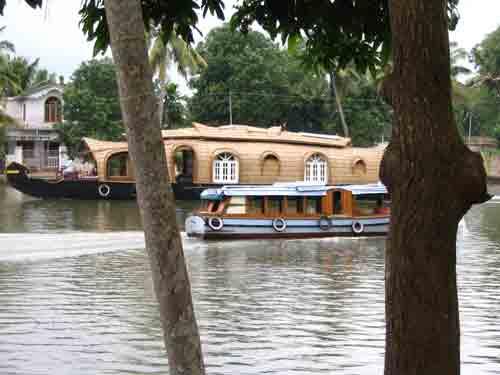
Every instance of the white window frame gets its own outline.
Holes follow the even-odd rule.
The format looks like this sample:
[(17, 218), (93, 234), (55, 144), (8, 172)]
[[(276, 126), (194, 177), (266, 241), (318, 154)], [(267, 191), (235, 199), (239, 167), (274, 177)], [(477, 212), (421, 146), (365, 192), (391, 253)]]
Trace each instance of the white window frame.
[(213, 161), (213, 172), (212, 178), (214, 183), (229, 184), (237, 184), (239, 181), (239, 164), (238, 160), (235, 155), (229, 152), (223, 152), (216, 155)]
[(326, 158), (321, 154), (315, 153), (308, 158), (305, 163), (304, 176), (304, 181), (306, 182), (326, 184), (328, 183), (328, 162)]

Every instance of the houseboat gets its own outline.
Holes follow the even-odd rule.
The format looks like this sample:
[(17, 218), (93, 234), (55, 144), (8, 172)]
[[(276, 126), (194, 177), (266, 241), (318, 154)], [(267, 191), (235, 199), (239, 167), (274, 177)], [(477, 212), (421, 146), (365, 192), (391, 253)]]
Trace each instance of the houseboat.
[(390, 217), (389, 198), (386, 188), (381, 184), (332, 186), (302, 183), (278, 183), (268, 186), (225, 186), (219, 189), (208, 189), (201, 194), (202, 207), (196, 214), (186, 219), (185, 228), (188, 236), (208, 239), (294, 238), (350, 236), (382, 236), (388, 233)]
[[(168, 170), (174, 192), (177, 199), (199, 199), (201, 192), (208, 188), (218, 188), (225, 185), (266, 185), (275, 183), (295, 181), (329, 185), (372, 183), (378, 181), (378, 171), (384, 147), (358, 148), (352, 147), (350, 139), (337, 136), (285, 131), (280, 127), (262, 128), (240, 125), (231, 125), (215, 127), (194, 123), (192, 127), (179, 129), (163, 130), (162, 135), (166, 153)], [(93, 173), (86, 171), (69, 177), (61, 176), (54, 180), (48, 181), (29, 177), (29, 171), (17, 164), (9, 166), (8, 180), (15, 188), (25, 193), (40, 197), (53, 197), (99, 199), (123, 199), (135, 197), (135, 172), (129, 157), (127, 142), (106, 142), (85, 138), (83, 142), (83, 158), (95, 167)]]
[(117, 200), (135, 199), (136, 193), (132, 163), (128, 157), (128, 147), (126, 142), (111, 142), (99, 141), (88, 138), (83, 138), (79, 152), (79, 162), (56, 175), (52, 178), (44, 178), (32, 176), (29, 169), (25, 166), (15, 162), (8, 165), (5, 172), (9, 184), (22, 193), (39, 198), (57, 198), (98, 200), (96, 199)]

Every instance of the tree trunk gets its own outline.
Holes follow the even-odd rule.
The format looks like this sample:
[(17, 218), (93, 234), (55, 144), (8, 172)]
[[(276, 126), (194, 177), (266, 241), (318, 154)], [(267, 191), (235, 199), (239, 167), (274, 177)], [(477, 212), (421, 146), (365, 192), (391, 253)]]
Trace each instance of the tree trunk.
[(202, 358), (200, 339), (193, 309), (190, 285), (183, 253), (181, 237), (176, 224), (175, 205), (172, 191), (169, 182), (165, 151), (161, 136), (158, 112), (158, 101), (153, 90), (151, 66), (148, 61), (143, 20), (140, 0), (105, 0), (106, 15), (110, 33), (113, 56), (117, 67), (119, 89), (124, 122), (127, 128), (129, 151), (135, 165), (136, 175), (137, 197), (145, 232), (146, 246), (150, 261), (156, 295), (160, 304), (160, 312), (171, 375), (186, 374), (204, 374), (204, 366)]
[(384, 155), (381, 167), (381, 178), (392, 195), (392, 218), (386, 253), (386, 340), (385, 375), (457, 375), (460, 371), (459, 338), (459, 320), (456, 278), (456, 234), (458, 223), (472, 204), (483, 202), (490, 198), (486, 190), (486, 176), (481, 157), (464, 146), (458, 132), (452, 114), (449, 45), (445, 0), (389, 0), (390, 8), (394, 65), (393, 72), (384, 84), (383, 93), (394, 109), (395, 115), (391, 141)]
[(158, 109), (160, 122), (160, 126), (162, 129), (168, 127), (168, 122), (164, 115), (164, 102), (166, 99), (166, 89), (165, 84), (166, 86), (166, 80), (161, 80), (160, 78), (160, 89), (158, 105)]
[(330, 83), (330, 88), (331, 98), (335, 98), (337, 109), (339, 113), (341, 121), (341, 124), (343, 129), (344, 137), (349, 137), (349, 132), (347, 124), (345, 118), (340, 96), (339, 97), (338, 91), (336, 85), (336, 81), (335, 74), (337, 74), (333, 71), (329, 73)]

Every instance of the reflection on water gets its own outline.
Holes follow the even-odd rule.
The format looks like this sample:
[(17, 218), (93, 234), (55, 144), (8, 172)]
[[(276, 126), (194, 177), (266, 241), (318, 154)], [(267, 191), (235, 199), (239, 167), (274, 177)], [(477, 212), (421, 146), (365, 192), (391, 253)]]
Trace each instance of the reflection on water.
[[(20, 232), (83, 231), (92, 231), (141, 230), (142, 226), (140, 216), (135, 201), (106, 201), (102, 200), (96, 201), (72, 200), (43, 200), (30, 197), (6, 186), (0, 181), (0, 232)], [(183, 209), (178, 210), (178, 223), (183, 225), (186, 213), (193, 208), (193, 202), (178, 202)]]
[[(143, 239), (136, 208), (132, 202), (111, 202), (38, 201), (24, 198), (0, 186), (0, 269), (0, 374), (164, 374), (168, 372), (148, 263), (142, 248)], [(185, 248), (209, 374), (382, 374), (384, 335), (384, 241), (380, 239), (352, 240), (344, 239), (288, 241), (218, 242), (205, 243), (184, 238)], [(491, 203), (473, 209), (467, 216), (458, 240), (458, 264), (462, 333), (463, 374), (481, 374), (500, 373), (499, 347), (500, 279), (500, 204)]]

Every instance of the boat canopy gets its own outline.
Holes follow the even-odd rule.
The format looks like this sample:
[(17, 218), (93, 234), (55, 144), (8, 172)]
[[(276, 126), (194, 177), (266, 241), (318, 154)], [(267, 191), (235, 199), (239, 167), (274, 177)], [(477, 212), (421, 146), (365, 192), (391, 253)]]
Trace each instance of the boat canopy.
[(208, 200), (221, 200), (225, 197), (236, 196), (319, 196), (325, 196), (329, 190), (344, 190), (349, 191), (354, 195), (387, 194), (386, 187), (382, 184), (351, 185), (339, 186), (330, 186), (317, 184), (313, 184), (305, 182), (296, 182), (294, 183), (276, 183), (272, 185), (234, 185), (224, 186), (218, 189), (210, 189), (204, 190), (201, 194), (201, 199)]
[(388, 194), (386, 187), (381, 183), (376, 184), (371, 184), (355, 185), (337, 186), (336, 188), (345, 190), (349, 191), (354, 195), (369, 195), (374, 194), (378, 195), (383, 194)]

